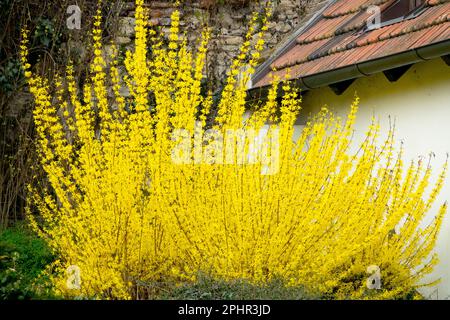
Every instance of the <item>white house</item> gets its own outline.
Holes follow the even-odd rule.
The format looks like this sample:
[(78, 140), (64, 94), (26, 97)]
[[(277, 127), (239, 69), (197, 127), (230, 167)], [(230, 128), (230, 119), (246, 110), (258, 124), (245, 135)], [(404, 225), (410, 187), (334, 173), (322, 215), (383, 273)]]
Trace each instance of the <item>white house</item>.
[[(280, 46), (258, 70), (252, 80), (251, 96), (259, 97), (265, 94), (270, 83), (269, 75), (275, 67), (274, 73), (283, 78), (289, 68), (292, 81), (303, 90), (302, 112), (297, 124), (300, 131), (307, 117), (326, 105), (336, 113), (342, 115), (347, 113), (356, 91), (361, 98), (361, 102), (356, 125), (356, 140), (364, 135), (373, 114), (377, 117), (385, 131), (389, 128), (389, 116), (396, 121), (397, 132), (396, 137), (404, 142), (405, 152), (404, 161), (434, 152), (433, 168), (439, 169), (450, 151), (450, 0), (331, 0), (324, 3), (320, 11), (311, 19), (299, 28), (285, 44)], [(448, 214), (442, 228), (436, 250), (440, 258), (440, 262), (431, 277), (442, 279), (436, 290), (422, 292), (433, 299), (450, 299), (450, 212)], [(450, 175), (437, 201), (436, 206), (450, 200)]]

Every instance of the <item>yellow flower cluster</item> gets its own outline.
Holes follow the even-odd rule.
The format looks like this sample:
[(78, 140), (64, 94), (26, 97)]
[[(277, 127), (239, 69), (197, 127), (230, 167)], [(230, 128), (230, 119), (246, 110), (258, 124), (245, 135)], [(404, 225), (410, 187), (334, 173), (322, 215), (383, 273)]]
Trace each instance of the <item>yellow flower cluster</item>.
[[(424, 199), (431, 172), (430, 166), (420, 162), (404, 167), (401, 150), (396, 153), (393, 129), (385, 142), (378, 143), (379, 128), (374, 120), (358, 153), (352, 154), (349, 149), (358, 103), (356, 98), (345, 123), (324, 109), (309, 122), (298, 139), (293, 140), (293, 125), (300, 110), (299, 93), (287, 82), (275, 78), (266, 100), (256, 104), (249, 119), (243, 121), (247, 103), (246, 84), (258, 62), (270, 11), (265, 11), (262, 30), (257, 31), (258, 15), (254, 16), (239, 54), (232, 64), (212, 128), (220, 132), (233, 129), (259, 132), (268, 120), (278, 126), (269, 128), (267, 136), (278, 137), (278, 171), (271, 175), (262, 175), (264, 163), (241, 163), (236, 151), (227, 164), (199, 160), (196, 151), (208, 151), (212, 144), (197, 137), (205, 135), (213, 101), (211, 95), (202, 95), (201, 90), (209, 33), (205, 29), (196, 54), (189, 51), (185, 42), (178, 37), (180, 16), (178, 11), (173, 12), (168, 47), (162, 45), (163, 41), (156, 31), (147, 29), (147, 13), (141, 0), (136, 0), (136, 39), (134, 52), (127, 52), (125, 61), (126, 75), (122, 77), (117, 60), (107, 66), (102, 55), (100, 10), (94, 25), (94, 56), (89, 81), (81, 88), (77, 88), (72, 66), (54, 84), (58, 89), (54, 100), (48, 81), (31, 73), (27, 58), (27, 32), (22, 45), (22, 61), (36, 105), (34, 113), (42, 165), (47, 174), (51, 191), (31, 186), (33, 202), (40, 212), (40, 219), (29, 217), (32, 224), (60, 258), (52, 267), (55, 286), (63, 295), (105, 298), (132, 298), (137, 283), (169, 280), (194, 282), (199, 271), (223, 279), (245, 278), (255, 283), (263, 283), (279, 277), (288, 285), (303, 285), (333, 298), (394, 298), (409, 293), (433, 267), (437, 258), (431, 255), (446, 208), (445, 204), (431, 224), (424, 227), (422, 221), (442, 187), (446, 170), (445, 166), (428, 199)], [(172, 136), (175, 129), (185, 129), (190, 146), (185, 156), (198, 161), (182, 164), (173, 161), (173, 152), (179, 141)], [(380, 266), (382, 290), (371, 290), (366, 287), (367, 266)], [(66, 267), (79, 266), (81, 281), (80, 288), (67, 287)], [(131, 100), (120, 96), (120, 85), (126, 85), (131, 93)], [(250, 151), (251, 139), (245, 139), (245, 150)]]

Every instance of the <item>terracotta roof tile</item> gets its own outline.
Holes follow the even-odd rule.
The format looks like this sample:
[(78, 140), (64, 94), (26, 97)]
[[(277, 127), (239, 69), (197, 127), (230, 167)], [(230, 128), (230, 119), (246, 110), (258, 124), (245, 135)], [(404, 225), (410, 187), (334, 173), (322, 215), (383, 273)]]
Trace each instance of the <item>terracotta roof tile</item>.
[(329, 8), (323, 13), (323, 17), (328, 19), (363, 11), (372, 5), (376, 5), (381, 6), (385, 5), (385, 4), (394, 2), (396, 0), (350, 0), (348, 1), (339, 1), (335, 4)]
[(324, 40), (316, 41), (302, 46), (297, 50), (292, 50), (285, 54), (275, 61), (272, 67), (278, 68), (282, 68), (283, 66), (294, 65), (296, 61), (298, 61), (303, 58), (307, 57), (311, 54), (316, 51), (329, 41), (325, 38)]
[[(370, 5), (380, 5), (382, 10), (397, 0), (339, 0), (326, 9), (316, 23), (300, 35), (293, 47), (274, 61), (270, 67), (277, 69), (274, 74), (283, 78), (289, 68), (291, 78), (297, 78), (328, 71), (357, 63), (379, 58), (450, 39), (450, 0), (427, 0), (423, 12), (415, 17), (408, 19), (373, 30), (365, 30), (366, 22), (369, 16), (366, 10)], [(258, 82), (255, 87), (265, 86), (271, 82), (268, 74)]]
[(341, 16), (343, 17), (338, 17), (334, 19), (322, 19), (316, 24), (311, 28), (303, 34), (297, 38), (297, 44), (304, 44), (318, 40), (322, 39), (331, 38), (335, 35), (335, 33), (339, 28), (343, 27), (348, 20), (348, 16)]

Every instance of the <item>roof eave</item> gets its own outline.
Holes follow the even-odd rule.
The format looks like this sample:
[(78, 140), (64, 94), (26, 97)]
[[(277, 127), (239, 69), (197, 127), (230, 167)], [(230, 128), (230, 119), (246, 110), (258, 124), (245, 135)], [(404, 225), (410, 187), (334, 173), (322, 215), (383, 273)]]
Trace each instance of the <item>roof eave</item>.
[[(348, 66), (290, 80), (302, 90), (307, 90), (314, 89), (330, 85), (344, 81), (371, 75), (396, 68), (421, 62), (448, 55), (450, 54), (450, 39), (446, 40), (418, 48), (409, 50), (399, 53), (375, 59), (353, 64)], [(264, 97), (271, 85), (261, 87), (253, 88), (248, 91), (250, 99), (256, 99)]]

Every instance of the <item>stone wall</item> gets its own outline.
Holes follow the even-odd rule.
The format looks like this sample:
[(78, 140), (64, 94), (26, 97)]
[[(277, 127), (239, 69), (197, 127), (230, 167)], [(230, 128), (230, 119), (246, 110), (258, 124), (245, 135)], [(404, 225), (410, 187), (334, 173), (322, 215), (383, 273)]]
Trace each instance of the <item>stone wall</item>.
[[(218, 0), (184, 0), (178, 8), (181, 13), (180, 29), (184, 32), (190, 46), (194, 47), (201, 34), (202, 28), (207, 25), (211, 27), (212, 33), (207, 60), (207, 69), (208, 83), (213, 91), (219, 90), (226, 77), (226, 72), (232, 60), (236, 55), (247, 31), (249, 20), (253, 12), (263, 10), (265, 1), (243, 0), (223, 1), (229, 4), (222, 4), (211, 7), (210, 3)], [(309, 19), (327, 0), (272, 0), (273, 6), (273, 13), (266, 36), (266, 48), (262, 55), (262, 61), (278, 46), (301, 24)], [(134, 27), (135, 23), (134, 14), (135, 7), (134, 2), (125, 2), (120, 10), (118, 23), (113, 32), (115, 43), (127, 49), (132, 49), (134, 37)], [(167, 36), (170, 26), (170, 16), (176, 8), (175, 1), (146, 1), (150, 14), (150, 23), (160, 28)], [(17, 117), (19, 113), (28, 113), (32, 96), (26, 91), (18, 91), (11, 96), (7, 105), (7, 115)], [(84, 65), (87, 58), (87, 46), (80, 40), (62, 44), (63, 52), (69, 53), (72, 59)], [(124, 87), (121, 93), (125, 95), (130, 94)], [(104, 45), (107, 53), (110, 46)]]
[[(181, 14), (181, 29), (185, 34), (190, 45), (194, 46), (201, 33), (203, 26), (207, 25), (211, 27), (213, 34), (210, 42), (207, 69), (208, 78), (213, 88), (218, 89), (225, 78), (226, 72), (233, 58), (237, 53), (247, 31), (248, 23), (252, 13), (263, 8), (264, 0), (259, 3), (252, 1), (241, 1), (240, 5), (233, 5), (228, 1), (224, 1), (229, 4), (213, 6), (208, 5), (211, 1), (201, 0), (192, 0), (191, 2), (185, 3), (179, 7)], [(266, 38), (266, 49), (262, 54), (263, 59), (270, 55), (271, 51), (287, 37), (303, 22), (311, 17), (317, 7), (323, 4), (324, 0), (274, 0), (273, 5), (273, 13)], [(161, 28), (166, 35), (169, 31), (171, 14), (176, 8), (173, 2), (161, 1), (150, 1), (147, 6), (150, 10), (150, 23)], [(134, 35), (134, 3), (130, 2), (125, 4), (122, 11), (116, 39), (117, 43), (131, 47)]]

